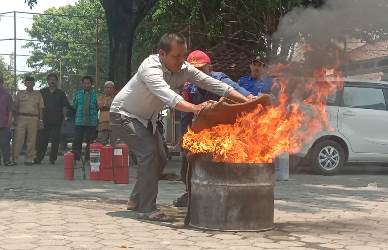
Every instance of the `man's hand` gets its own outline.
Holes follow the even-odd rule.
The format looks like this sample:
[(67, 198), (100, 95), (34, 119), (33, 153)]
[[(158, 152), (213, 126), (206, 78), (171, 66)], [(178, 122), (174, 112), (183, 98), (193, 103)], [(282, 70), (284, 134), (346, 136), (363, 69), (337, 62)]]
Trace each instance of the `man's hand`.
[(207, 105), (213, 104), (215, 103), (214, 101), (210, 101), (204, 102), (198, 105), (190, 103), (184, 100), (183, 100), (179, 102), (175, 107), (176, 110), (184, 112), (190, 112), (195, 114), (196, 116), (202, 110), (207, 107)]
[(38, 124), (38, 128), (41, 129), (44, 127), (43, 120), (39, 120)]
[(216, 103), (218, 102), (211, 100), (210, 100), (208, 101), (207, 101), (197, 105), (194, 105), (195, 107), (193, 112), (196, 117), (202, 110), (210, 108), (210, 107)]
[(63, 128), (66, 124), (68, 119), (69, 118), (65, 116), (62, 122), (62, 126)]
[(248, 102), (250, 99), (244, 96), (235, 90), (231, 90), (228, 95), (227, 97), (233, 100), (239, 102), (237, 103), (241, 103)]
[(253, 94), (248, 94), (250, 95), (246, 96), (249, 100), (252, 100), (256, 98)]

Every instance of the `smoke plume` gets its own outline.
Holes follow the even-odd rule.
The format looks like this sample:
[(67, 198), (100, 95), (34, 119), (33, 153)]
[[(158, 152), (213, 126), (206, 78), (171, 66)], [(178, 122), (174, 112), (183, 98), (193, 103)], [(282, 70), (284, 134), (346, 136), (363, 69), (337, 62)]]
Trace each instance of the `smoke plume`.
[[(274, 39), (297, 43), (299, 47), (304, 47), (304, 56), (303, 60), (292, 63), (281, 69), (281, 73), (276, 72), (289, 80), (286, 91), (291, 99), (302, 100), (308, 95), (306, 85), (307, 80), (303, 80), (303, 78), (312, 78), (315, 72), (323, 67), (328, 68), (336, 67), (339, 69), (347, 61), (345, 52), (346, 43), (352, 40), (357, 39), (364, 41), (373, 41), (381, 39), (388, 39), (388, 0), (326, 0), (323, 5), (318, 8), (296, 8), (289, 12), (281, 18), (278, 28), (273, 37)], [(269, 62), (276, 63), (277, 58), (271, 58)], [(299, 79), (292, 79), (295, 75)], [(294, 53), (300, 53), (300, 51)]]

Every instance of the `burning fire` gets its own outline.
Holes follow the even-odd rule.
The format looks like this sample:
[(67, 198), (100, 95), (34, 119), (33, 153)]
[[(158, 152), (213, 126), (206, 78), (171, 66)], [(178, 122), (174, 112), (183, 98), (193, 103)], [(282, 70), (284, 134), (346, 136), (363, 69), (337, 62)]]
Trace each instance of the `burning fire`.
[[(280, 88), (277, 105), (266, 109), (260, 105), (251, 113), (246, 113), (239, 117), (234, 124), (220, 125), (194, 133), (191, 129), (183, 136), (183, 148), (193, 154), (207, 154), (211, 155), (214, 161), (220, 162), (243, 163), (271, 163), (274, 158), (278, 155), (285, 152), (293, 153), (301, 149), (304, 143), (322, 129), (330, 129), (329, 124), (325, 110), (325, 106), (327, 97), (343, 84), (342, 73), (334, 68), (323, 68), (313, 72), (313, 78), (308, 78), (294, 79), (284, 76), (278, 77), (278, 84)], [(301, 83), (298, 89), (303, 98), (295, 98), (294, 94), (299, 91), (289, 91), (290, 86), (295, 84), (295, 80)], [(272, 68), (272, 72), (281, 72), (288, 66), (278, 65)]]

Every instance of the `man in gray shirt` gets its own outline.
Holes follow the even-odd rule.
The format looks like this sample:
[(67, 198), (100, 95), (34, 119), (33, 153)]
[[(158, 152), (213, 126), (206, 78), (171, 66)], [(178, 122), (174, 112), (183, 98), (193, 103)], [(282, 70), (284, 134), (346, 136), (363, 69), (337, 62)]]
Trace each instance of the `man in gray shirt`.
[(139, 168), (137, 180), (131, 194), (127, 209), (132, 210), (138, 210), (140, 218), (163, 221), (170, 219), (165, 215), (156, 209), (159, 176), (166, 163), (166, 157), (160, 134), (156, 128), (156, 122), (159, 112), (167, 105), (180, 111), (197, 114), (205, 107), (206, 103), (195, 105), (186, 101), (173, 90), (178, 90), (187, 80), (202, 88), (221, 96), (226, 96), (242, 103), (249, 100), (226, 84), (207, 75), (186, 62), (187, 47), (185, 38), (179, 34), (171, 33), (165, 33), (159, 43), (159, 54), (151, 55), (142, 62), (137, 72), (113, 100), (110, 111), (110, 120), (112, 128), (112, 141), (119, 139), (125, 142), (136, 156)]

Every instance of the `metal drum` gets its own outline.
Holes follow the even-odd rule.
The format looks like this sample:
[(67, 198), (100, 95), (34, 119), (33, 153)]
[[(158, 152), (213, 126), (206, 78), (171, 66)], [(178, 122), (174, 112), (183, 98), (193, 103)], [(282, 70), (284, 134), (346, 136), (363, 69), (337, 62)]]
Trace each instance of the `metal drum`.
[(197, 228), (212, 230), (229, 231), (261, 231), (273, 229), (274, 225), (274, 169), (272, 164), (254, 164), (232, 163), (223, 163), (200, 160), (198, 159), (192, 162), (193, 166), (191, 182), (190, 225)]

